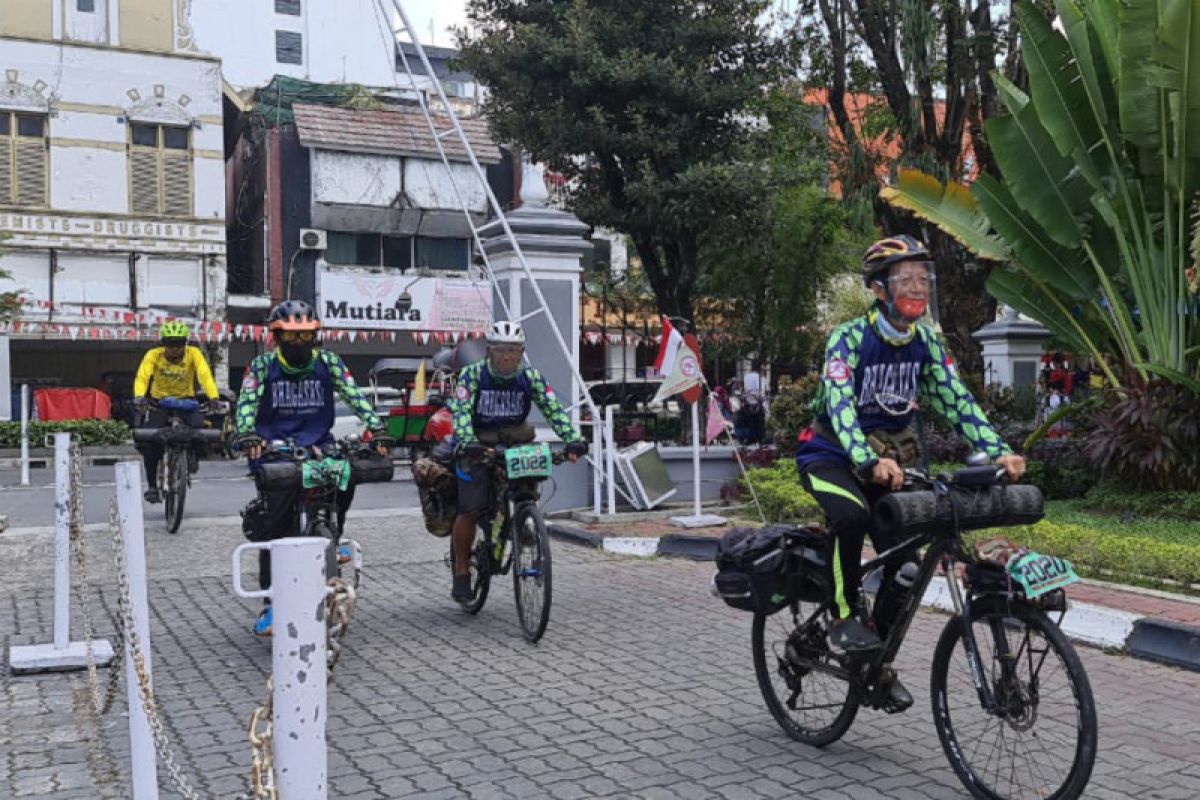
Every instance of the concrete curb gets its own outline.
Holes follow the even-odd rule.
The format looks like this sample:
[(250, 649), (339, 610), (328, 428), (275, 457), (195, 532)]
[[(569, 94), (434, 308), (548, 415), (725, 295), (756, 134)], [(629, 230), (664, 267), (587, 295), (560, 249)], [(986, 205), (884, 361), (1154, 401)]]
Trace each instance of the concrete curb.
[[(1135, 614), (1090, 603), (1071, 601), (1070, 608), (1062, 623), (1062, 629), (1072, 640), (1100, 648), (1117, 648), (1135, 657), (1200, 672), (1200, 627)], [(718, 538), (669, 533), (661, 537), (606, 537), (568, 525), (550, 524), (549, 533), (562, 540), (618, 554), (641, 557), (671, 556), (711, 562), (716, 556)], [(947, 611), (952, 607), (946, 582), (939, 580), (932, 581), (921, 601), (925, 607)]]

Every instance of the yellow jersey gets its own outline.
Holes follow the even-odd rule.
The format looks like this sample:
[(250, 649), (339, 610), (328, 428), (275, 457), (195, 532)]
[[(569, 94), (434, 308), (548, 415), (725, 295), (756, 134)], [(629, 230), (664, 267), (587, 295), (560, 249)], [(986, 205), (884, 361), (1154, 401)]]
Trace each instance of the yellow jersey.
[(136, 375), (133, 392), (135, 397), (145, 396), (149, 388), (151, 398), (158, 400), (166, 397), (185, 398), (194, 398), (196, 393), (195, 386), (198, 381), (202, 391), (212, 400), (219, 399), (219, 393), (210, 368), (202, 352), (197, 347), (187, 346), (182, 359), (177, 363), (172, 363), (165, 357), (165, 348), (160, 346), (147, 351)]

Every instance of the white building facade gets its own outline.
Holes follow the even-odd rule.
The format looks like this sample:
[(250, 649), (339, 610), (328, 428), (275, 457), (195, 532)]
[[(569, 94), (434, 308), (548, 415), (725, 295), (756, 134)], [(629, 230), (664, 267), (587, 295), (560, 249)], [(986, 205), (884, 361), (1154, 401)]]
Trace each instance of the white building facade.
[(6, 381), (91, 387), (107, 372), (132, 373), (162, 318), (170, 317), (214, 323), (225, 318), (225, 185), (221, 74), (218, 60), (193, 52), (182, 0), (70, 0), (60, 3), (8, 0), (0, 8), (0, 168), (0, 268), (12, 274), (12, 281), (0, 281), (0, 290), (23, 290), (30, 305), (7, 337), (10, 376), (0, 375), (0, 396), (9, 397)]

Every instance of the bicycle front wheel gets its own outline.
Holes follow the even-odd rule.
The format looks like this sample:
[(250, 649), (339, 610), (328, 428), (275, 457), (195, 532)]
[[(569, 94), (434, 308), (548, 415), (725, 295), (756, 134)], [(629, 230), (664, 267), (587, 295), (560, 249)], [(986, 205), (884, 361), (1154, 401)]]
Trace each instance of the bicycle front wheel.
[(168, 533), (177, 533), (182, 521), (189, 476), (188, 469), (188, 459), (185, 452), (172, 447), (167, 456), (167, 488), (165, 494), (165, 509), (167, 524)]
[(785, 732), (794, 739), (820, 748), (840, 739), (853, 723), (859, 707), (858, 698), (828, 646), (826, 630), (816, 604), (799, 602), (794, 616), (788, 608), (770, 616), (756, 611), (752, 626), (752, 643), (754, 667), (761, 693), (772, 715)]
[(552, 595), (552, 567), (549, 537), (541, 513), (533, 503), (522, 503), (517, 507), (512, 522), (513, 550), (513, 562), (512, 569), (516, 606), (523, 633), (527, 641), (535, 643), (543, 636), (549, 620)]
[(952, 768), (973, 797), (983, 800), (1072, 800), (1081, 796), (1096, 760), (1097, 722), (1093, 695), (1084, 667), (1069, 640), (1043, 612), (1023, 603), (1010, 604), (1002, 600), (981, 600), (971, 607), (971, 625), (978, 648), (983, 679), (989, 684), (997, 706), (992, 712), (984, 708), (976, 690), (963, 641), (963, 617), (954, 617), (946, 626), (936, 647), (931, 675), (931, 694), (935, 726)]

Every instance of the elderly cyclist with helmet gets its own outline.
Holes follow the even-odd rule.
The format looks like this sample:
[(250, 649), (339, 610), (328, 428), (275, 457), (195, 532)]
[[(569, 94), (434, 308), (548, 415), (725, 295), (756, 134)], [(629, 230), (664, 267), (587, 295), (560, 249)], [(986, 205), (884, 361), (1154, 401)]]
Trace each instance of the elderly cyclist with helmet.
[(488, 447), (480, 438), (496, 443), (507, 434), (513, 441), (532, 439), (532, 429), (520, 430), (535, 403), (558, 436), (567, 444), (566, 453), (573, 463), (589, 449), (572, 425), (569, 416), (539, 371), (522, 361), (525, 348), (525, 333), (518, 322), (501, 321), (492, 325), (487, 336), (487, 353), (484, 359), (463, 368), (459, 374), (454, 396), (448, 405), (453, 417), (458, 495), (456, 517), (452, 532), (455, 569), (451, 597), (457, 601), (470, 601), (469, 555), (479, 514), (491, 505), (492, 470), (483, 460)]
[[(291, 299), (276, 306), (270, 314), (268, 326), (276, 346), (274, 350), (254, 358), (244, 377), (236, 409), (239, 448), (249, 456), (253, 470), (263, 452), (265, 443), (274, 440), (290, 440), (298, 447), (323, 447), (335, 441), (331, 432), (335, 418), (335, 396), (341, 396), (373, 435), (387, 442), (384, 426), (339, 356), (318, 346), (319, 321), (309, 304)], [(246, 524), (262, 525), (256, 533), (265, 541), (298, 534), (296, 527), (300, 489), (265, 491), (260, 495), (266, 506), (264, 514), (246, 515)], [(263, 590), (271, 585), (270, 555), (265, 549), (259, 553), (259, 583)], [(272, 612), (268, 601), (255, 622), (255, 633), (264, 636), (271, 634)], [(343, 523), (354, 494), (354, 485), (338, 495), (339, 527)], [(339, 560), (348, 561), (349, 552), (339, 550)]]
[[(143, 357), (134, 381), (133, 400), (135, 407), (144, 412), (141, 424), (149, 428), (162, 428), (168, 424), (168, 411), (164, 408), (148, 408), (151, 399), (157, 403), (169, 399), (194, 400), (203, 405), (216, 400), (219, 395), (211, 370), (201, 350), (188, 344), (190, 330), (184, 322), (168, 320), (160, 328), (161, 346), (150, 349)], [(155, 481), (164, 450), (162, 442), (147, 442), (136, 445), (143, 457), (149, 488), (143, 493), (146, 502), (159, 503), (163, 499)], [(189, 427), (198, 428), (203, 425), (202, 409), (174, 411)], [(192, 448), (189, 452), (189, 470), (194, 474), (198, 468), (198, 453)], [(201, 390), (200, 395), (195, 391), (198, 382)]]
[[(894, 581), (897, 566), (888, 567), (870, 620), (855, 618), (858, 607), (861, 549), (868, 533), (878, 553), (896, 544), (873, 530), (872, 506), (886, 491), (899, 489), (904, 481), (904, 468), (918, 463), (920, 442), (914, 428), (920, 408), (931, 409), (943, 416), (976, 451), (984, 451), (1018, 481), (1026, 465), (1001, 439), (958, 376), (939, 334), (922, 320), (931, 302), (935, 277), (927, 248), (912, 237), (900, 234), (874, 243), (863, 256), (862, 278), (877, 300), (867, 314), (836, 327), (828, 341), (820, 387), (814, 403), (815, 421), (803, 434), (795, 459), (803, 484), (824, 510), (833, 536), (831, 576), (835, 592), (834, 622), (830, 632), (830, 645), (844, 653), (876, 650), (887, 635), (886, 624), (904, 598)], [(912, 704), (912, 696), (895, 680), (886, 711), (902, 711)]]

